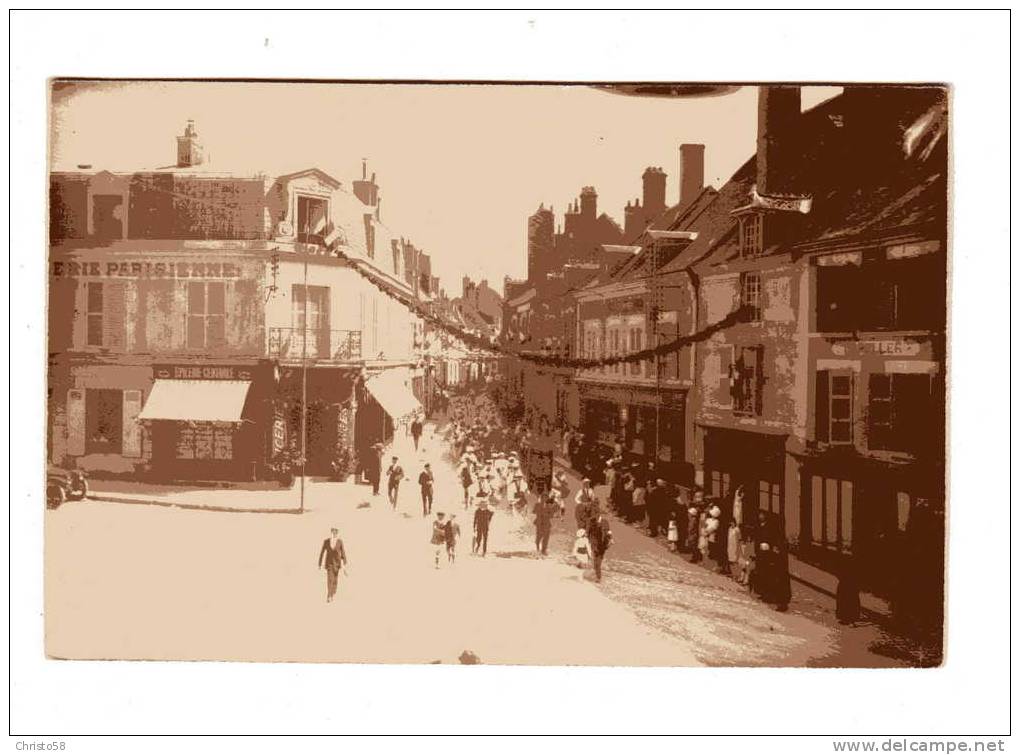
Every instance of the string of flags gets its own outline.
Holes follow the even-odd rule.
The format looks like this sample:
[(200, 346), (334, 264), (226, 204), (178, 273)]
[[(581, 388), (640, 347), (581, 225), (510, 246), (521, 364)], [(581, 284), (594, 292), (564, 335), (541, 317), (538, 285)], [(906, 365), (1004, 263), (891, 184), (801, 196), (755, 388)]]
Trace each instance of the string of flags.
[(400, 296), (381, 283), (377, 278), (364, 270), (356, 259), (350, 257), (338, 248), (334, 248), (333, 252), (338, 258), (348, 262), (357, 273), (385, 295), (405, 306), (427, 323), (461, 341), (471, 348), (504, 356), (516, 358), (544, 366), (565, 368), (586, 369), (646, 361), (678, 351), (686, 346), (706, 340), (716, 333), (748, 320), (752, 308), (744, 306), (739, 307), (720, 320), (710, 324), (698, 331), (649, 348), (638, 351), (595, 358), (568, 358), (546, 353), (511, 348), (463, 330), (429, 312), (419, 303)]

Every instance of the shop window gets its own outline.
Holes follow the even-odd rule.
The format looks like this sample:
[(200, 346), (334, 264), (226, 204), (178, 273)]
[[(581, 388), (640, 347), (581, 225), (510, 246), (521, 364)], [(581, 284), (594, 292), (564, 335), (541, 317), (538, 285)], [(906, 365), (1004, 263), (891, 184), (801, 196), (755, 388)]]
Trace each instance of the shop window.
[(853, 484), (849, 481), (813, 475), (811, 479), (810, 505), (811, 509), (811, 539), (813, 544), (834, 550), (849, 551), (851, 547), (853, 520)]
[(298, 242), (303, 243), (325, 245), (324, 238), (327, 232), (328, 218), (328, 202), (324, 199), (299, 195), (297, 199), (297, 216)]
[(708, 496), (715, 498), (722, 498), (728, 496), (731, 490), (731, 475), (727, 472), (716, 470), (710, 470), (709, 475)]
[(86, 316), (86, 342), (88, 346), (103, 346), (103, 317), (104, 305), (103, 282), (88, 282), (86, 292), (87, 297)]
[(684, 412), (673, 409), (662, 409), (660, 412), (659, 459), (666, 462), (679, 462), (684, 460), (685, 450), (685, 439)]
[(764, 480), (759, 480), (758, 502), (759, 508), (781, 516), (783, 512), (781, 484)]
[[(632, 353), (642, 351), (642, 330), (638, 327), (630, 328), (629, 337), (629, 348)], [(630, 363), (630, 375), (640, 375), (641, 371), (641, 363), (637, 361)]]
[(122, 446), (123, 410), (123, 392), (118, 389), (86, 389), (85, 401), (86, 453), (99, 453), (120, 454)]
[(750, 213), (740, 218), (739, 224), (740, 246), (740, 255), (745, 258), (760, 255), (763, 250), (763, 216), (759, 213)]
[(187, 345), (188, 349), (209, 349), (221, 347), (225, 344), (225, 284), (221, 282), (193, 282), (188, 282), (188, 312)]
[(867, 445), (869, 449), (910, 453), (916, 453), (923, 444), (925, 435), (932, 423), (932, 417), (937, 415), (932, 409), (932, 380), (928, 374), (905, 374), (877, 373), (869, 376), (868, 386), (867, 431)]
[(749, 416), (758, 416), (762, 415), (763, 361), (763, 347), (759, 346), (740, 348), (737, 352), (737, 356), (730, 369), (730, 385), (732, 396), (733, 413)]
[(760, 322), (762, 318), (762, 302), (761, 297), (762, 281), (760, 272), (745, 272), (740, 275), (741, 305), (747, 309), (749, 321)]
[(198, 460), (229, 460), (233, 459), (234, 434), (235, 430), (232, 425), (208, 423), (181, 424), (177, 437), (176, 454), (177, 459)]

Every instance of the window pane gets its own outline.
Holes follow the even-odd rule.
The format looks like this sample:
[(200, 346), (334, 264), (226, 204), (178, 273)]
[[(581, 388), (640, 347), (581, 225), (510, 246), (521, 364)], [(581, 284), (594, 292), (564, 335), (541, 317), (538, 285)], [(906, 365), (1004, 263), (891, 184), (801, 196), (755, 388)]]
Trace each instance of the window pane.
[(823, 542), (823, 482), (821, 477), (817, 476), (812, 476), (811, 512), (812, 516), (812, 542)]
[(188, 317), (187, 340), (187, 344), (188, 348), (199, 349), (205, 347), (205, 318), (200, 315), (197, 316), (193, 315)]
[(841, 530), (841, 537), (842, 543), (845, 549), (849, 549), (852, 539), (852, 529), (853, 523), (852, 519), (853, 505), (853, 484), (849, 481), (841, 481), (841, 511), (842, 515)]
[(849, 420), (851, 403), (849, 398), (834, 398), (831, 402), (831, 416), (834, 421), (845, 420)]
[(203, 314), (205, 311), (205, 284), (200, 282), (189, 282), (188, 287), (188, 310), (189, 314)]
[(225, 311), (225, 287), (223, 282), (209, 282), (207, 292), (207, 312), (210, 314), (223, 314)]
[(222, 315), (209, 315), (206, 319), (206, 348), (222, 347), (225, 343), (225, 317)]
[(838, 524), (840, 520), (838, 508), (838, 500), (837, 496), (838, 486), (838, 481), (834, 479), (825, 479), (825, 507), (826, 511), (825, 516), (825, 541), (829, 544), (833, 544), (838, 543)]
[(832, 442), (841, 443), (849, 443), (851, 440), (851, 427), (849, 422), (837, 422), (833, 421), (831, 425), (831, 438)]
[(831, 393), (834, 395), (848, 396), (850, 393), (850, 377), (847, 375), (833, 375), (831, 379)]

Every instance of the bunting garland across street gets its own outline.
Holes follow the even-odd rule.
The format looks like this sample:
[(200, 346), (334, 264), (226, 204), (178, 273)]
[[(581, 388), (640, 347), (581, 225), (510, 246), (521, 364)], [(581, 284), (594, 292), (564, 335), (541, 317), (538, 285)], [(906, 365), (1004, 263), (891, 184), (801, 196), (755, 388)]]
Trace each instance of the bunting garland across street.
[(597, 358), (564, 358), (538, 352), (515, 350), (463, 330), (446, 322), (427, 311), (420, 305), (397, 295), (379, 282), (375, 277), (364, 271), (358, 263), (339, 249), (333, 249), (334, 255), (347, 262), (357, 273), (390, 298), (401, 303), (427, 323), (462, 341), (471, 348), (520, 359), (545, 366), (584, 369), (646, 361), (678, 351), (684, 347), (707, 339), (715, 333), (747, 320), (747, 307), (739, 307), (720, 320), (692, 334), (680, 337), (652, 348), (620, 355), (614, 355)]

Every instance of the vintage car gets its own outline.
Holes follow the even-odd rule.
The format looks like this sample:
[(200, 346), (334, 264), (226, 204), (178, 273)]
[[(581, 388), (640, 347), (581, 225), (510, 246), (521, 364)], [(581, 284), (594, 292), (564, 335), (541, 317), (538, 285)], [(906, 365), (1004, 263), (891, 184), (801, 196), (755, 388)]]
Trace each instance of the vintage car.
[(50, 465), (47, 470), (46, 502), (48, 508), (56, 508), (69, 500), (81, 500), (85, 498), (88, 492), (88, 483), (84, 472), (80, 470), (70, 470)]

